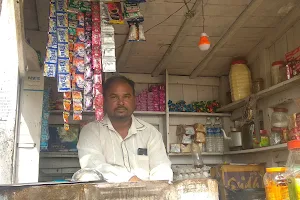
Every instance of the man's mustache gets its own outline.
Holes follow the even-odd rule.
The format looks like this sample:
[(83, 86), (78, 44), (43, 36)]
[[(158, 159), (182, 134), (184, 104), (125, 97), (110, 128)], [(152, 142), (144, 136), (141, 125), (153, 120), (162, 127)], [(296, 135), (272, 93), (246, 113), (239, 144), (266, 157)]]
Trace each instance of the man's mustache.
[(127, 110), (127, 108), (123, 106), (120, 106), (118, 107), (114, 110), (123, 109)]

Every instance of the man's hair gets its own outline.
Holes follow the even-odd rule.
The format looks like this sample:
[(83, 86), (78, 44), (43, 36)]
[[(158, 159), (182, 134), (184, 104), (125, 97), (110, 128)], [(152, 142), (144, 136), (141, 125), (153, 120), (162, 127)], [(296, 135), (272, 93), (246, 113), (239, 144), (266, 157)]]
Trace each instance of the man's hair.
[(105, 98), (106, 96), (106, 94), (109, 89), (113, 83), (117, 82), (121, 82), (126, 83), (130, 85), (133, 91), (133, 95), (135, 95), (135, 82), (129, 79), (124, 76), (118, 75), (110, 77), (106, 80), (103, 86), (103, 94)]

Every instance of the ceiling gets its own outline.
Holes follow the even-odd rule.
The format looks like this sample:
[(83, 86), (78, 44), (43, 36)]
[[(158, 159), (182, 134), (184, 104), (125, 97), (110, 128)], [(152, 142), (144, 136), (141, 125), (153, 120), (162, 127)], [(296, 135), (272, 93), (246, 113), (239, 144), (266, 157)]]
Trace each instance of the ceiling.
[[(275, 26), (300, 2), (297, 0), (204, 0), (205, 32), (209, 35), (212, 46), (210, 51), (215, 47), (210, 60), (208, 57), (209, 51), (205, 52), (200, 51), (197, 46), (200, 35), (203, 29), (203, 24), (201, 8), (201, 0), (185, 0), (188, 2), (186, 7), (183, 0), (148, 0), (147, 3), (141, 4), (141, 9), (145, 18), (144, 27), (146, 38), (146, 42), (127, 42), (128, 28), (127, 24), (121, 25), (114, 25), (115, 31), (117, 66), (118, 72), (135, 73), (163, 73), (164, 69), (168, 69), (169, 74), (176, 75), (191, 75), (193, 71), (205, 61), (207, 63), (197, 75), (206, 76), (218, 76), (227, 75), (229, 71), (230, 63), (233, 57), (240, 56), (246, 56), (269, 32), (276, 31)], [(48, 12), (49, 0), (26, 0), (24, 4), (24, 11), (25, 29), (29, 30), (42, 31), (46, 36), (48, 27)], [(192, 19), (185, 20), (188, 6), (191, 9), (195, 10), (195, 15)], [(235, 29), (234, 34), (230, 37), (224, 38), (229, 33), (233, 33), (231, 29), (235, 24)], [(258, 6), (251, 12), (248, 11), (253, 9), (253, 4), (259, 2)], [(240, 25), (236, 26), (243, 17), (244, 23)], [(220, 43), (223, 36), (224, 40)], [(183, 29), (179, 29), (182, 25)]]

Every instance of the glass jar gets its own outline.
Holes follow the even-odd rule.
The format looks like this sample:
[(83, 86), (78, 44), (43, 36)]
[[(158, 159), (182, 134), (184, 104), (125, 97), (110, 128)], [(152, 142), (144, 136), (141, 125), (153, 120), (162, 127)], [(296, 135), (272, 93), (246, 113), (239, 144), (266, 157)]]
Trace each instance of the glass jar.
[(247, 97), (251, 94), (252, 87), (251, 74), (249, 69), (246, 64), (246, 60), (237, 60), (232, 62), (229, 77), (231, 92), (232, 101), (237, 101)]
[(264, 182), (266, 194), (266, 200), (290, 200), (289, 196), (288, 185), (287, 181), (284, 175), (285, 171), (286, 173), (286, 168), (282, 167), (277, 167), (273, 168), (267, 168), (263, 180), (264, 178)]
[(257, 78), (259, 79), (255, 79), (253, 82), (253, 93), (257, 93), (262, 90), (264, 89), (264, 80), (261, 78)]
[(287, 72), (287, 68), (285, 64), (281, 65), (283, 66), (280, 66), (279, 70), (280, 76), (280, 82), (286, 81), (288, 79)]
[(275, 127), (271, 129), (270, 140), (270, 144), (271, 146), (280, 144), (285, 143), (286, 143), (287, 139), (286, 141), (287, 129), (277, 128)]
[(272, 79), (272, 85), (275, 85), (281, 82), (282, 82), (282, 76), (280, 71), (280, 67), (281, 69), (284, 65), (284, 62), (282, 61), (276, 61), (272, 63), (271, 71)]
[(270, 145), (269, 136), (267, 130), (260, 130), (260, 135), (261, 139), (260, 140), (260, 145), (258, 146), (262, 147), (266, 147)]
[(286, 165), (287, 169), (286, 174), (289, 192), (290, 200), (296, 200), (300, 199), (300, 141), (298, 140), (294, 140), (289, 142), (288, 141), (288, 145), (289, 153)]
[(271, 123), (272, 127), (283, 128), (288, 128), (289, 122), (288, 109), (284, 108), (273, 108), (274, 112), (272, 114), (271, 119)]

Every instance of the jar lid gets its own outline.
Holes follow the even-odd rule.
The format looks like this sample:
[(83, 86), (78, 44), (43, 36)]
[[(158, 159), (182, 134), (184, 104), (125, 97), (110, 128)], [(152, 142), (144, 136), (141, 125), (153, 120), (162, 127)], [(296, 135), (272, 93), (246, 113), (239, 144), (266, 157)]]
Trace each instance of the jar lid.
[(288, 109), (284, 108), (273, 108), (274, 112), (288, 112)]
[(272, 66), (283, 65), (284, 65), (284, 61), (276, 61), (272, 63)]
[(267, 130), (260, 130), (260, 134), (263, 135), (267, 135), (268, 134)]
[(271, 168), (266, 168), (267, 173), (268, 172), (272, 172), (270, 173), (275, 172), (286, 172), (286, 168), (284, 167), (275, 167)]
[(291, 140), (293, 141), (289, 141), (287, 144), (289, 150), (296, 149), (300, 148), (300, 140)]
[(271, 131), (276, 132), (284, 132), (282, 131), (287, 130), (287, 128), (273, 127), (272, 126)]
[(245, 60), (235, 60), (234, 61), (233, 60), (231, 64), (233, 65), (238, 64), (245, 64), (248, 62)]

